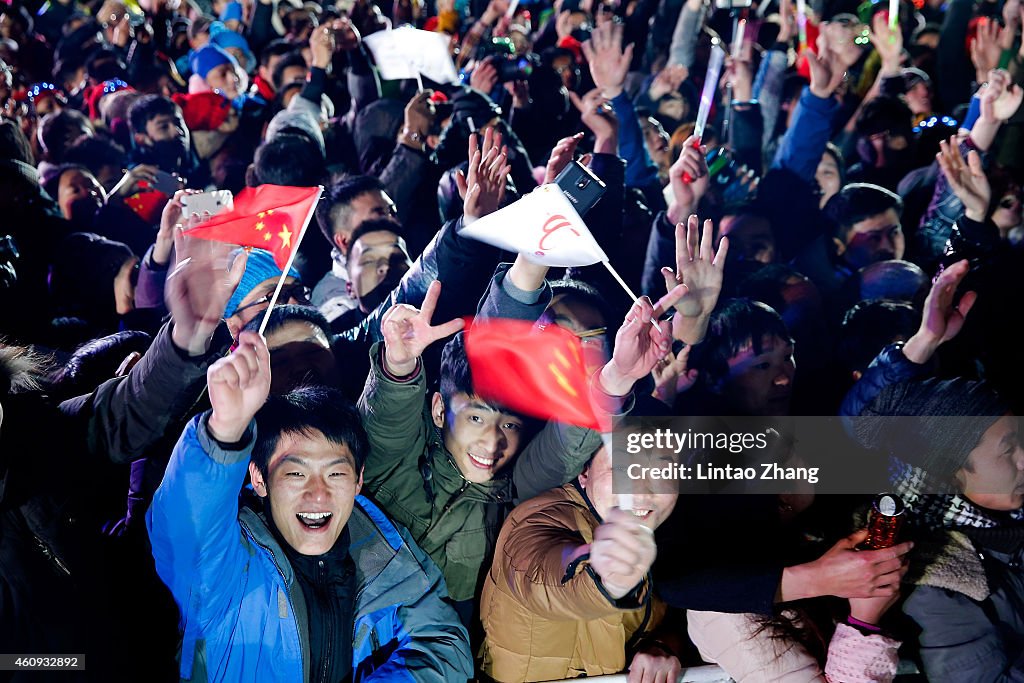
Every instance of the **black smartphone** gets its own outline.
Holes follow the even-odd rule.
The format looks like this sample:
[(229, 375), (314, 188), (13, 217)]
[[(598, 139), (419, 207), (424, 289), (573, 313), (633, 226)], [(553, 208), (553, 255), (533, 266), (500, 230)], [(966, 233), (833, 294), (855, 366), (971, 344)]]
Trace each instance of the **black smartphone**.
[(173, 196), (175, 192), (184, 187), (184, 183), (181, 177), (159, 170), (155, 173), (154, 182), (150, 184), (151, 188), (169, 196)]
[(560, 188), (573, 205), (577, 212), (581, 217), (597, 203), (606, 190), (606, 184), (588, 168), (574, 160), (567, 165), (554, 181)]

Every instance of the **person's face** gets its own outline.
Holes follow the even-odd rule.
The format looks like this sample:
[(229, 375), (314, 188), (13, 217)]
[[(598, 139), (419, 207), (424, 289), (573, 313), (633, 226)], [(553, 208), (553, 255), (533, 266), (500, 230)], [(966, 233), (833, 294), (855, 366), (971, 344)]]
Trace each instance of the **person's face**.
[(282, 73), (282, 86), (295, 81), (304, 81), (308, 70), (304, 66), (294, 65), (285, 68)]
[(559, 76), (565, 88), (569, 90), (574, 90), (578, 80), (578, 69), (574, 60), (568, 56), (559, 56), (552, 61), (552, 67)]
[(351, 247), (348, 262), (349, 286), (355, 299), (360, 300), (387, 280), (394, 280), (407, 272), (411, 264), (403, 243), (396, 233), (382, 230), (363, 234)]
[(600, 330), (607, 327), (607, 322), (601, 312), (595, 307), (574, 297), (562, 294), (553, 298), (546, 311), (546, 315), (551, 318), (553, 323), (581, 337), (585, 362), (589, 370), (595, 370), (604, 365), (608, 358), (608, 350), (605, 343), (607, 336), (606, 332)]
[(208, 72), (205, 80), (212, 90), (220, 92), (229, 99), (235, 99), (239, 94), (240, 80), (233, 66), (229, 63), (219, 65)]
[(688, 113), (688, 105), (685, 99), (677, 95), (672, 95), (661, 100), (658, 104), (658, 114), (661, 116), (671, 120), (678, 121), (684, 120)]
[(905, 240), (901, 228), (899, 216), (895, 209), (889, 209), (884, 212), (868, 218), (855, 224), (848, 233), (843, 254), (845, 260), (857, 269), (883, 260), (902, 259), (905, 248)]
[(243, 70), (247, 70), (249, 67), (248, 62), (248, 58), (244, 50), (236, 47), (229, 47), (224, 50), (233, 56), (234, 56)]
[(930, 113), (932, 109), (931, 95), (929, 87), (921, 80), (906, 92), (906, 101), (908, 106), (914, 115), (922, 115)]
[(753, 261), (767, 264), (774, 263), (776, 256), (776, 246), (770, 223), (762, 217), (750, 215), (726, 216), (722, 219), (720, 229), (720, 237), (729, 237), (729, 251), (733, 258), (744, 261)]
[[(277, 286), (278, 278), (269, 278), (252, 289), (242, 300), (233, 315), (226, 320), (233, 338), (237, 338), (242, 328), (257, 316), (263, 314), (269, 304), (269, 300)], [(285, 279), (278, 303), (285, 303), (308, 304), (308, 297), (305, 291), (295, 278), (289, 275)]]
[(454, 460), (462, 475), (467, 481), (478, 483), (488, 482), (512, 460), (519, 451), (523, 421), (519, 416), (487, 403), (475, 395), (469, 395), (460, 392), (455, 394), (447, 407), (440, 393), (435, 393), (432, 400), (432, 415), (435, 425), (443, 430), (444, 444)]
[(261, 78), (268, 83), (272, 83), (272, 75), (274, 70), (281, 59), (282, 59), (283, 55), (271, 55), (268, 59), (267, 65), (259, 65), (258, 72)]
[(821, 191), (821, 195), (819, 207), (823, 208), (830, 198), (840, 191), (840, 183), (841, 181), (839, 167), (834, 157), (828, 153), (824, 153), (817, 167), (815, 174), (815, 179)]
[[(578, 479), (580, 485), (585, 491), (592, 505), (602, 519), (607, 517), (613, 508), (618, 506), (619, 501), (613, 490), (613, 471), (611, 455), (603, 445), (597, 452), (591, 462)], [(678, 496), (676, 492), (635, 492), (631, 494), (632, 512), (644, 526), (654, 530), (668, 518), (675, 506)]]
[(162, 114), (152, 118), (145, 124), (145, 132), (149, 142), (180, 141), (186, 148), (189, 143), (189, 132), (182, 115), (179, 111), (174, 115)]
[(669, 158), (669, 149), (670, 137), (658, 121), (649, 117), (645, 117), (641, 122), (643, 129), (645, 142), (652, 158), (659, 167), (664, 166), (666, 167), (670, 165)]
[(126, 260), (118, 272), (113, 283), (115, 297), (116, 311), (119, 315), (124, 315), (133, 311), (135, 307), (134, 303), (136, 275), (139, 258), (134, 256)]
[(63, 108), (59, 101), (56, 97), (48, 96), (46, 97), (37, 97), (35, 100), (34, 105), (36, 116), (41, 118), (51, 113), (58, 112)]
[(6, 13), (0, 14), (0, 36), (17, 41), (22, 36), (21, 25)]
[(917, 37), (915, 45), (929, 48), (933, 50), (937, 49), (939, 44), (940, 34), (939, 32), (926, 32), (928, 33), (923, 33)]
[(1000, 511), (1011, 511), (1024, 507), (1024, 451), (1021, 447), (1018, 436), (1019, 422), (1017, 417), (1007, 413), (985, 431), (977, 446), (969, 454), (966, 466), (958, 471), (955, 476), (965, 497), (984, 508)]
[(345, 213), (347, 219), (342, 223), (342, 212), (337, 213), (333, 221), (335, 244), (343, 254), (347, 254), (350, 246), (349, 239), (354, 230), (364, 222), (373, 219), (386, 219), (397, 220), (397, 208), (386, 192), (374, 190), (355, 197), (349, 204)]
[(754, 354), (753, 344), (747, 344), (728, 361), (729, 373), (724, 381), (722, 393), (732, 408), (742, 415), (761, 416), (781, 416), (789, 413), (793, 379), (795, 371), (794, 346), (792, 342), (776, 336), (763, 338), (760, 354)]
[(1000, 231), (1000, 233), (1005, 235), (1011, 229), (1022, 224), (1022, 204), (1018, 188), (1014, 189), (1003, 196), (997, 205), (992, 217), (993, 222)]
[(79, 219), (87, 219), (106, 203), (106, 197), (101, 185), (93, 175), (76, 169), (72, 169), (62, 174), (58, 186), (58, 205), (65, 219), (72, 220), (73, 216)]
[(299, 554), (313, 556), (325, 554), (333, 548), (351, 516), (355, 497), (362, 489), (362, 471), (356, 465), (355, 459), (347, 445), (331, 443), (320, 431), (312, 430), (310, 434), (283, 433), (268, 464), (266, 480), (253, 463), (249, 469), (255, 491), (260, 497), (268, 498), (273, 521), (285, 541)]

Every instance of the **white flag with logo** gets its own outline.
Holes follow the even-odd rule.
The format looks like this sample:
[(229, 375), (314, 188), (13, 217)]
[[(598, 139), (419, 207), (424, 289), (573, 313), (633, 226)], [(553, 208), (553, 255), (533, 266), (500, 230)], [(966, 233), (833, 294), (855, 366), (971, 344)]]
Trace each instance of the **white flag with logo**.
[(421, 30), (406, 26), (397, 29), (378, 32), (365, 37), (363, 41), (373, 55), (378, 70), (382, 79), (388, 80), (415, 79), (420, 74), (438, 83), (455, 83), (459, 78), (448, 49), (448, 39), (445, 34)]
[(569, 200), (555, 183), (537, 187), (533, 192), (501, 210), (477, 220), (461, 229), (460, 234), (508, 251), (520, 253), (533, 263), (551, 267), (585, 266), (608, 260), (607, 256), (595, 239)]

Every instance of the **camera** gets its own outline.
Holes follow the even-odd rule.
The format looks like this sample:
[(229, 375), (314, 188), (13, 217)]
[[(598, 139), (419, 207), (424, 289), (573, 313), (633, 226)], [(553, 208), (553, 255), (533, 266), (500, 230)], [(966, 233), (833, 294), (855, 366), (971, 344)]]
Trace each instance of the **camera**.
[(505, 57), (497, 56), (493, 62), (498, 74), (498, 81), (502, 83), (527, 80), (539, 62), (538, 58), (534, 54), (530, 54), (523, 56), (509, 55)]

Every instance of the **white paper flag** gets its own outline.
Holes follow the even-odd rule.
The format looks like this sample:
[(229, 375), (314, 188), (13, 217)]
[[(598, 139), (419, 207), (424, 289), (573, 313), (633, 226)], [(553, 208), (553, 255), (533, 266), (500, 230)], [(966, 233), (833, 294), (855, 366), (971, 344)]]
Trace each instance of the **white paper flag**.
[(556, 184), (547, 184), (536, 188), (533, 192), (501, 210), (477, 220), (461, 230), (460, 234), (512, 252), (522, 253), (532, 263), (553, 267), (585, 266), (608, 260), (606, 255), (561, 189)]
[(372, 53), (381, 78), (387, 80), (414, 79), (420, 74), (438, 83), (454, 83), (459, 79), (448, 49), (448, 38), (445, 34), (421, 30), (406, 26), (397, 29), (377, 32), (362, 39)]

